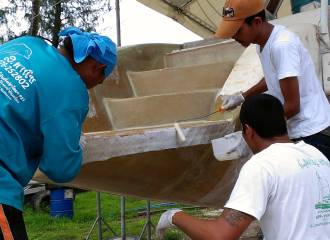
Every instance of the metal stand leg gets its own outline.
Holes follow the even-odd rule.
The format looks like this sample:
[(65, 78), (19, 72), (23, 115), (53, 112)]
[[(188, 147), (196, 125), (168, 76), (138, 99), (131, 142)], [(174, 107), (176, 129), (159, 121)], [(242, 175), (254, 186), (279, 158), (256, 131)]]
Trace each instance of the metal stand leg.
[(126, 201), (125, 197), (122, 196), (121, 199), (121, 240), (126, 240), (126, 228), (125, 215), (126, 211), (125, 206), (125, 201)]
[(98, 225), (98, 240), (102, 240), (102, 232), (103, 234), (102, 227), (102, 223), (106, 226), (109, 231), (113, 233), (112, 234), (116, 236), (116, 234), (112, 229), (105, 221), (101, 213), (101, 201), (100, 194), (98, 191), (96, 194), (96, 204), (97, 216), (88, 234), (85, 239), (86, 240), (90, 239), (90, 237), (97, 223)]
[(151, 234), (152, 236), (151, 232), (152, 228), (154, 228), (156, 227), (152, 224), (150, 211), (151, 209), (151, 205), (149, 199), (147, 202), (147, 221), (143, 227), (142, 231), (138, 239), (139, 240), (141, 240), (143, 236), (147, 229), (147, 240), (151, 240)]

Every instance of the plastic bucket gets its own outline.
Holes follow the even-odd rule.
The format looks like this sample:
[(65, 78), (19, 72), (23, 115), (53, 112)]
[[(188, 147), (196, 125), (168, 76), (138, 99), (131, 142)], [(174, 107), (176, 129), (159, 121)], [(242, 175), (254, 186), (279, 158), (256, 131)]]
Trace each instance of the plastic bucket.
[(73, 214), (73, 190), (71, 189), (66, 189), (61, 188), (57, 189), (52, 189), (50, 192), (50, 215), (53, 217), (64, 217), (71, 218), (72, 220)]

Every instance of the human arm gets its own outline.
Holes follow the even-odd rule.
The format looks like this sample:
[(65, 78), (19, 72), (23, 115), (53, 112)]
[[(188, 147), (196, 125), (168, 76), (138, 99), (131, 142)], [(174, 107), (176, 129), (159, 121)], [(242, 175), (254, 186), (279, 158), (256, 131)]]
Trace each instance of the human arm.
[(274, 68), (276, 72), (276, 78), (279, 82), (279, 86), (283, 97), (284, 112), (287, 119), (289, 119), (295, 115), (300, 112), (300, 97), (298, 76), (302, 75), (301, 74), (301, 70), (302, 62), (299, 45), (294, 41), (290, 39), (283, 40), (275, 43), (271, 50), (271, 60)]
[(180, 212), (176, 212), (172, 216), (164, 214), (164, 216), (170, 216), (166, 218), (161, 217), (160, 221), (163, 224), (157, 224), (163, 228), (173, 227), (172, 223), (182, 230), (194, 239), (237, 239), (254, 219), (260, 220), (267, 208), (268, 200), (272, 197), (273, 187), (273, 177), (271, 173), (262, 166), (251, 159), (243, 166), (234, 188), (228, 201), (225, 206), (225, 210), (219, 218), (214, 220), (199, 220), (191, 217), (186, 214)]
[(289, 77), (282, 79), (279, 81), (281, 90), (284, 100), (284, 113), (287, 119), (289, 119), (294, 116), (300, 112), (300, 100), (299, 85), (297, 77)]
[(71, 180), (76, 176), (80, 169), (82, 160), (82, 150), (79, 145), (79, 141), (81, 133), (81, 126), (84, 119), (84, 114), (82, 110), (77, 109), (75, 110), (63, 111), (58, 113), (53, 117), (43, 122), (41, 127), (44, 140), (43, 147), (43, 154), (40, 161), (39, 168), (43, 172), (52, 180), (56, 182), (67, 182)]
[(225, 208), (221, 216), (216, 219), (212, 220), (204, 220), (195, 218), (184, 213), (180, 212), (175, 213), (172, 219), (174, 225), (175, 225), (188, 235), (191, 239), (202, 240), (231, 240), (238, 239), (245, 230), (254, 219), (254, 217), (239, 211), (233, 209)]
[(244, 92), (242, 94), (245, 100), (248, 97), (253, 96), (259, 94), (260, 94), (267, 91), (267, 87), (266, 83), (265, 78), (262, 78), (257, 84), (251, 87), (251, 88)]

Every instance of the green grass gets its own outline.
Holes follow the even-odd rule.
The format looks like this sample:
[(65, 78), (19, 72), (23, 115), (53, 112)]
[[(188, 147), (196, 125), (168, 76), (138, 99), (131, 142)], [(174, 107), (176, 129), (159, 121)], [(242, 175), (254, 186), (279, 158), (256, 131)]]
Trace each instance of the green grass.
[[(72, 220), (63, 218), (56, 218), (50, 217), (49, 213), (44, 211), (35, 211), (27, 205), (24, 210), (24, 218), (28, 234), (30, 240), (78, 240), (85, 239), (96, 217), (96, 195), (94, 191), (77, 194), (74, 203), (74, 216)], [(132, 236), (139, 237), (146, 220), (145, 216), (139, 216), (138, 212), (142, 212), (146, 205), (146, 201), (132, 198), (126, 198), (126, 226), (127, 236)], [(103, 219), (108, 223), (118, 236), (120, 235), (120, 197), (118, 196), (107, 194), (101, 194), (101, 204)], [(173, 240), (184, 239), (183, 235), (179, 231), (173, 230), (166, 233), (166, 240)], [(103, 225), (103, 240), (115, 236)], [(161, 212), (152, 215), (152, 223), (156, 226), (161, 213)], [(97, 239), (97, 229), (95, 228), (90, 238), (91, 240)], [(158, 203), (152, 202), (153, 205)], [(153, 234), (153, 239), (156, 239)]]

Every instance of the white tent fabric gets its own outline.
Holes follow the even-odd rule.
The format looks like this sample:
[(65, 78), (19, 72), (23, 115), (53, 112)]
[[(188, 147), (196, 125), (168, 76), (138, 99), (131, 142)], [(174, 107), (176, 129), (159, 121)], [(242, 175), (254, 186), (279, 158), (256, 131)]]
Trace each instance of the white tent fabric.
[[(200, 36), (204, 38), (208, 38), (212, 36), (216, 30), (219, 22), (222, 15), (222, 8), (226, 0), (136, 0), (143, 4), (169, 17), (178, 22), (193, 32)], [(289, 15), (291, 10), (290, 0), (284, 0), (279, 11), (278, 16), (282, 16)], [(277, 2), (282, 2), (282, 0), (266, 0), (267, 4), (272, 6), (277, 5)]]

